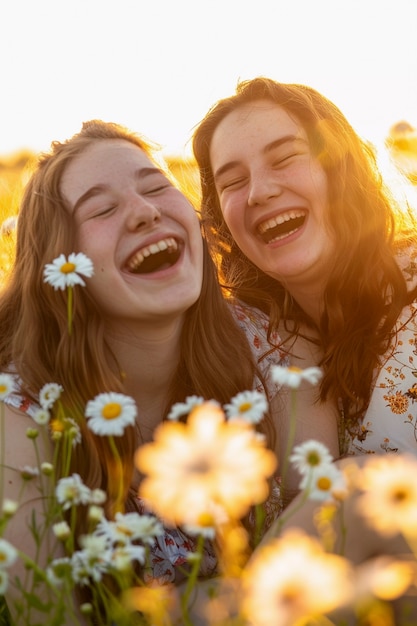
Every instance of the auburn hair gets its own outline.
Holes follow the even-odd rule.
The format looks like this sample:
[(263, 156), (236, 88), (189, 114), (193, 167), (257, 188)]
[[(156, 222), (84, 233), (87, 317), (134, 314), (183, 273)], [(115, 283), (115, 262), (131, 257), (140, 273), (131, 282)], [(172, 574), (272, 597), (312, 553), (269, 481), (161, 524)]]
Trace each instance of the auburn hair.
[(324, 310), (317, 328), (324, 353), (322, 363), (324, 374), (321, 385), (321, 398), (342, 399), (349, 404), (350, 413), (356, 417), (362, 414), (370, 399), (374, 370), (393, 337), (395, 323), (403, 307), (416, 297), (416, 290), (408, 292), (406, 281), (396, 261), (398, 248), (416, 243), (416, 219), (410, 208), (397, 202), (383, 181), (373, 146), (361, 139), (338, 108), (319, 92), (305, 85), (280, 83), (264, 77), (258, 77), (238, 84), (235, 94), (216, 103), (197, 127), (193, 137), (193, 150), (200, 172), (202, 201), (201, 206), (203, 228), (213, 251), (223, 286), (236, 297), (263, 310), (270, 315), (271, 329), (282, 321), (292, 333), (297, 333), (300, 322), (316, 326), (293, 299), (283, 284), (265, 274), (243, 254), (234, 240), (223, 218), (214, 182), (210, 156), (211, 139), (218, 124), (231, 112), (249, 103), (265, 99), (282, 108), (303, 127), (307, 135), (313, 156), (319, 161), (327, 177), (328, 189), (328, 211), (326, 220), (337, 245), (332, 258), (332, 270), (324, 294)]

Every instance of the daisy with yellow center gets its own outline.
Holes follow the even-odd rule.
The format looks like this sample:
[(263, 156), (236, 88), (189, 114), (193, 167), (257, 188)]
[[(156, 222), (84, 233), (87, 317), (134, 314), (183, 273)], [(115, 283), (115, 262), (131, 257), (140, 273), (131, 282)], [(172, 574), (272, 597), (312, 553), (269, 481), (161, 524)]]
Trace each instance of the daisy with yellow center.
[(353, 591), (353, 578), (351, 566), (347, 560), (340, 556), (326, 553), (318, 540), (296, 530), (292, 530), (275, 540), (258, 549), (243, 575), (243, 611), (250, 625), (269, 626), (276, 624), (283, 626), (290, 626), (307, 623), (308, 618), (314, 618), (334, 610), (351, 600)]
[(96, 434), (102, 436), (122, 436), (126, 427), (134, 425), (137, 414), (137, 410), (135, 402), (131, 397), (115, 392), (109, 392), (100, 394), (86, 404), (85, 415), (88, 421), (88, 427)]
[(1, 538), (0, 539), (0, 568), (5, 568), (10, 566), (16, 561), (18, 557), (18, 553), (15, 547), (6, 540)]
[(8, 396), (12, 394), (15, 388), (15, 383), (13, 378), (11, 375), (4, 373), (0, 373), (0, 400), (4, 400)]
[(229, 420), (240, 419), (253, 424), (259, 423), (263, 418), (268, 409), (268, 403), (265, 395), (257, 391), (245, 391), (238, 394), (232, 399), (230, 403), (224, 406), (225, 412)]
[(137, 467), (145, 477), (140, 486), (140, 494), (149, 504), (154, 512), (166, 521), (175, 525), (186, 524), (197, 525), (204, 515), (213, 511), (213, 506), (221, 507), (230, 518), (239, 519), (246, 513), (251, 505), (264, 502), (269, 492), (268, 479), (276, 468), (276, 456), (265, 448), (265, 442), (259, 439), (251, 426), (240, 421), (227, 422), (221, 408), (208, 402), (194, 409), (186, 424), (175, 422), (164, 422), (156, 429), (154, 441), (139, 448), (135, 457)]
[(98, 394), (94, 399), (89, 401), (86, 406), (85, 413), (88, 427), (97, 435), (106, 437), (112, 454), (113, 468), (108, 477), (108, 491), (113, 513), (124, 512), (124, 467), (118, 448), (113, 437), (121, 437), (126, 428), (135, 424), (137, 413), (135, 401), (131, 397), (115, 392)]
[(279, 384), (288, 386), (292, 389), (297, 389), (303, 380), (308, 382), (313, 385), (316, 385), (322, 377), (323, 373), (321, 369), (317, 367), (311, 367), (304, 369), (299, 368), (295, 366), (286, 367), (280, 366), (275, 366), (271, 368), (271, 373), (273, 381)]
[(320, 501), (339, 499), (347, 492), (347, 487), (343, 472), (339, 468), (329, 463), (321, 465), (309, 473), (304, 475), (300, 483), (300, 488), (307, 491), (309, 499)]
[(44, 272), (44, 282), (48, 283), (53, 286), (55, 290), (64, 290), (68, 287), (72, 287), (76, 285), (86, 286), (82, 276), (91, 277), (94, 272), (92, 261), (87, 256), (82, 253), (70, 253), (68, 259), (62, 254), (52, 261), (54, 262), (45, 265)]
[(52, 261), (54, 262), (45, 265), (43, 274), (44, 282), (52, 285), (55, 290), (63, 290), (67, 289), (68, 297), (67, 307), (68, 317), (68, 331), (71, 335), (72, 325), (73, 297), (73, 286), (78, 285), (85, 286), (85, 282), (81, 276), (90, 277), (95, 273), (92, 262), (88, 257), (82, 253), (70, 253), (68, 258), (63, 254)]
[(299, 472), (303, 475), (324, 465), (327, 465), (333, 461), (333, 458), (328, 449), (325, 445), (318, 441), (313, 440), (309, 440), (299, 445), (294, 448), (289, 460)]
[(376, 457), (368, 460), (361, 473), (361, 482), (360, 486), (363, 492), (358, 499), (358, 509), (372, 527), (385, 536), (393, 536), (402, 532), (407, 538), (417, 539), (417, 459), (410, 455), (404, 454), (399, 456)]

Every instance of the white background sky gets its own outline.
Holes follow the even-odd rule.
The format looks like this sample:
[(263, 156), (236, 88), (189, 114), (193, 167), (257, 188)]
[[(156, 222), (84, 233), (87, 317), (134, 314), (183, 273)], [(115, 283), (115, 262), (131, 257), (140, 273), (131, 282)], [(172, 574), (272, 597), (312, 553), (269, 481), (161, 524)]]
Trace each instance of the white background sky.
[(0, 7), (0, 154), (10, 154), (23, 148), (47, 150), (52, 140), (63, 140), (79, 130), (82, 121), (97, 118), (121, 123), (161, 144), (167, 153), (185, 154), (194, 127), (216, 100), (232, 93), (238, 80), (264, 75), (283, 82), (301, 82), (316, 88), (335, 102), (360, 134), (376, 143), (383, 141), (391, 125), (403, 119), (417, 127), (417, 0), (52, 0), (5, 0)]

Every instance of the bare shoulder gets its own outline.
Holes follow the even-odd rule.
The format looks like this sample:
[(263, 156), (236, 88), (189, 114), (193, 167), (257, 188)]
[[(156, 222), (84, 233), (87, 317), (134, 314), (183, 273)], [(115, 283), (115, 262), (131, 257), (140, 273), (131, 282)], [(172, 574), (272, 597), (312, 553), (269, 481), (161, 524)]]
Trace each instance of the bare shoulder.
[[(50, 458), (51, 448), (45, 427), (38, 427), (32, 418), (25, 413), (5, 404), (4, 403), (2, 416), (4, 421), (4, 443), (3, 450), (4, 454), (3, 465), (13, 468), (21, 467), (22, 462), (24, 466), (36, 462), (37, 456), (35, 451), (37, 447), (43, 454)], [(36, 439), (36, 444), (28, 435), (28, 429), (39, 429), (39, 435)], [(49, 458), (43, 460), (50, 460)]]

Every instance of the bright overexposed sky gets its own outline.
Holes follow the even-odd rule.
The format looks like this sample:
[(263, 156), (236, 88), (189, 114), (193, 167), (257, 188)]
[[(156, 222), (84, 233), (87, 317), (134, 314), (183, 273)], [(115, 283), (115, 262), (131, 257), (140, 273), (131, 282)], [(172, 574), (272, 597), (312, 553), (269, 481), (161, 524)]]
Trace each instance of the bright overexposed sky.
[(78, 131), (83, 121), (94, 118), (121, 123), (161, 144), (167, 153), (186, 154), (194, 127), (216, 100), (232, 94), (238, 80), (263, 75), (280, 81), (305, 83), (317, 89), (335, 102), (362, 136), (376, 143), (383, 141), (391, 125), (404, 119), (417, 127), (417, 0), (13, 0), (0, 4), (0, 155), (28, 148), (36, 151), (48, 149), (52, 140), (63, 140)]

